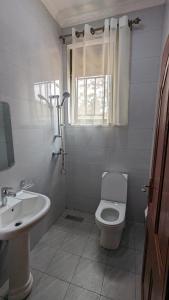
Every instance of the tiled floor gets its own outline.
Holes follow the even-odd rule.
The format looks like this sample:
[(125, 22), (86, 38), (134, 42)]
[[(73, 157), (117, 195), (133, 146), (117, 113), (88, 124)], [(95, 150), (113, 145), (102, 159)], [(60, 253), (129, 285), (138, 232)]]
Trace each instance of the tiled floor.
[[(99, 246), (99, 233), (94, 222), (94, 216), (88, 214), (67, 210), (45, 235), (33, 250), (31, 254), (31, 264), (34, 280), (34, 284), (32, 293), (27, 300), (106, 300), (110, 299), (115, 300), (141, 300), (140, 293), (140, 283), (144, 238), (144, 226), (141, 224), (128, 224), (124, 232), (120, 248), (118, 250), (110, 251), (104, 249)], [(84, 221), (81, 223), (69, 220), (64, 218), (67, 213), (84, 216)]]

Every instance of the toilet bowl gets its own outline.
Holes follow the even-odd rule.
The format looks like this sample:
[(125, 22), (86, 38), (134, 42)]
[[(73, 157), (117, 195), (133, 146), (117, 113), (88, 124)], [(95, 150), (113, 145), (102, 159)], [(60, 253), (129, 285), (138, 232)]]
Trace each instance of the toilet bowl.
[(95, 216), (95, 220), (97, 225), (101, 232), (100, 239), (100, 245), (107, 249), (115, 249), (119, 246), (123, 229), (125, 225), (126, 206), (127, 200), (127, 182), (128, 176), (127, 174), (115, 173), (104, 172), (102, 176), (101, 199), (100, 203), (96, 211)]

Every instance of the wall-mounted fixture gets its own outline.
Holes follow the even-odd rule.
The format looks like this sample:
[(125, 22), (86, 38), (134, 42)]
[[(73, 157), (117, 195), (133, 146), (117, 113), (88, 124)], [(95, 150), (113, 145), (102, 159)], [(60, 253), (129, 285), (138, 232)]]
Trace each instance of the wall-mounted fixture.
[(54, 142), (55, 142), (57, 138), (60, 139), (60, 146), (58, 151), (53, 151), (52, 156), (61, 156), (62, 158), (62, 164), (61, 173), (65, 173), (65, 158), (64, 158), (67, 154), (65, 151), (64, 143), (63, 130), (62, 130), (64, 125), (61, 121), (62, 119), (62, 115), (63, 111), (62, 111), (65, 101), (70, 97), (70, 93), (66, 91), (63, 94), (61, 101), (59, 101), (60, 97), (59, 95), (50, 95), (49, 97), (49, 101), (47, 98), (40, 94), (38, 94), (38, 97), (42, 100), (43, 100), (47, 103), (50, 110), (51, 110), (51, 114), (53, 117), (53, 129), (55, 126), (54, 127), (55, 119), (53, 112), (53, 110), (56, 106), (57, 111), (56, 115), (57, 121), (57, 134), (54, 135), (53, 143)]
[(61, 123), (62, 113), (62, 109), (65, 102), (70, 96), (70, 93), (66, 91), (66, 92), (63, 93), (63, 96), (61, 102), (59, 102), (59, 95), (54, 95), (50, 96), (50, 100), (52, 101), (52, 99), (56, 99), (57, 106), (56, 104), (57, 112), (57, 118), (58, 134), (54, 136), (54, 140), (57, 140), (55, 139), (60, 138), (61, 142), (61, 146), (58, 152), (53, 152), (52, 156), (57, 156), (61, 155), (62, 159), (62, 162), (61, 173), (65, 173), (65, 155), (67, 155), (67, 152), (66, 154), (64, 144), (63, 129), (62, 131), (64, 124)]
[[(66, 92), (63, 93), (63, 95), (61, 103), (59, 103), (59, 97), (61, 96), (57, 95), (53, 95), (49, 97), (51, 101), (49, 102), (52, 102), (52, 99), (56, 99), (56, 100), (57, 106), (56, 104), (57, 112), (57, 116), (58, 132), (58, 137), (61, 137), (61, 128), (63, 125), (62, 123), (61, 125), (61, 120), (62, 108), (66, 99), (68, 99), (70, 97), (70, 93), (66, 91)], [(55, 137), (57, 137), (56, 135)]]
[(38, 94), (38, 96), (40, 99), (45, 101), (48, 105), (50, 109), (53, 108), (52, 103), (46, 98), (42, 95), (40, 94)]

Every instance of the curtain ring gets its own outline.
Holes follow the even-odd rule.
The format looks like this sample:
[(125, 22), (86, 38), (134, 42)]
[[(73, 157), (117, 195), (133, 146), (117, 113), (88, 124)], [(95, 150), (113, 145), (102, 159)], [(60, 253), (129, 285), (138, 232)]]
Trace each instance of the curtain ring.
[(95, 29), (91, 27), (90, 30), (90, 32), (93, 36), (95, 33)]
[(75, 34), (78, 39), (80, 36), (80, 32), (76, 31)]
[(76, 31), (75, 34), (78, 39), (82, 34), (84, 37), (84, 29), (82, 32)]

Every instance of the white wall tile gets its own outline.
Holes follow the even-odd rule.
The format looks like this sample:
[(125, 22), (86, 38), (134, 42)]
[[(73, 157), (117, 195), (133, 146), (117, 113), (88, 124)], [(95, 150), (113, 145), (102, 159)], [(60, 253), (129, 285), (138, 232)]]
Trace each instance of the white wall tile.
[[(35, 182), (34, 190), (49, 196), (52, 203), (50, 211), (48, 215), (40, 224), (35, 227), (31, 233), (31, 245), (35, 244), (42, 235), (62, 212), (65, 206), (65, 177), (60, 175), (60, 159), (56, 160), (52, 160), (52, 145), (53, 133), (51, 127), (50, 111), (47, 105), (41, 104), (35, 100), (34, 93), (34, 82), (59, 79), (62, 84), (62, 70), (61, 66), (62, 60), (62, 46), (58, 38), (60, 30), (56, 23), (39, 0), (14, 0), (12, 1), (1, 1), (0, 8), (0, 37), (1, 41), (0, 46), (0, 100), (8, 102), (10, 106), (12, 123), (15, 158), (15, 165), (10, 169), (0, 173), (0, 186), (11, 186), (17, 188), (20, 180), (26, 178), (31, 179)], [(3, 268), (3, 275), (0, 271), (0, 279), (5, 279), (5, 265)], [(0, 257), (0, 266), (4, 258)]]
[[(162, 30), (164, 7), (161, 6), (131, 13), (128, 17), (133, 18), (139, 16), (142, 20), (141, 25), (132, 31), (131, 78), (129, 106), (129, 124), (127, 128), (109, 127), (110, 128), (94, 127), (66, 127), (66, 143), (68, 155), (66, 159), (67, 163), (67, 206), (73, 208), (89, 211), (93, 211), (99, 202), (100, 198), (99, 193), (102, 186), (96, 186), (101, 184), (101, 174), (104, 170), (111, 171), (115, 171), (128, 172), (129, 178), (127, 213), (128, 219), (144, 222), (144, 211), (147, 201), (146, 195), (141, 192), (141, 187), (148, 182), (151, 147), (152, 143), (157, 84), (159, 73)], [(104, 22), (99, 20), (93, 25), (100, 26)], [(90, 165), (95, 168), (95, 172), (90, 170)], [(69, 29), (62, 31), (68, 33)]]

